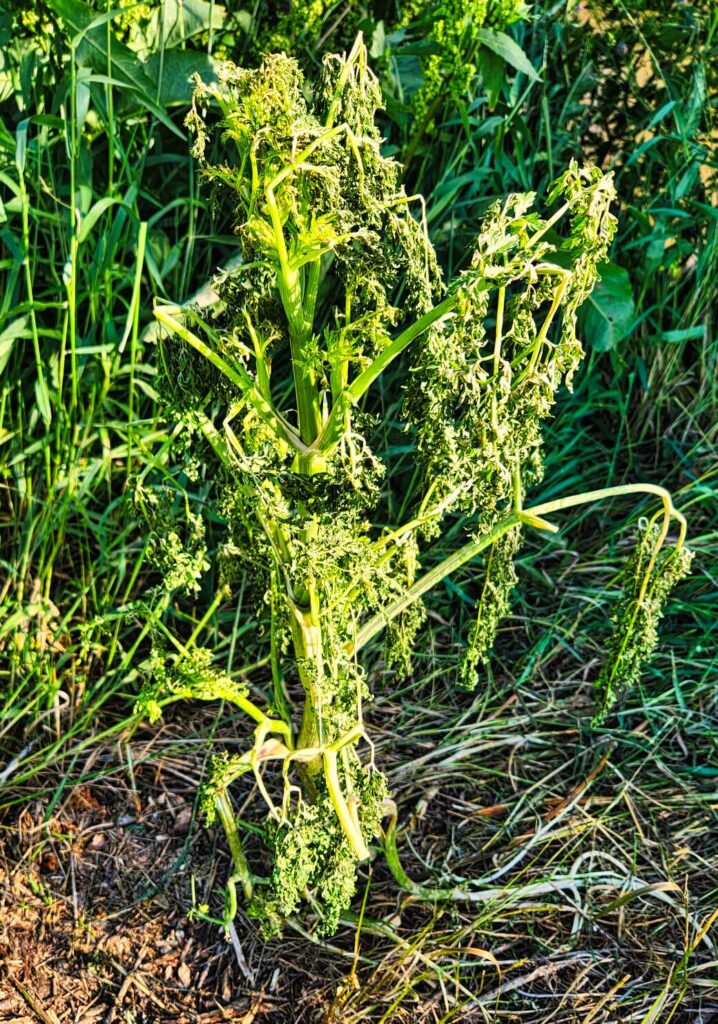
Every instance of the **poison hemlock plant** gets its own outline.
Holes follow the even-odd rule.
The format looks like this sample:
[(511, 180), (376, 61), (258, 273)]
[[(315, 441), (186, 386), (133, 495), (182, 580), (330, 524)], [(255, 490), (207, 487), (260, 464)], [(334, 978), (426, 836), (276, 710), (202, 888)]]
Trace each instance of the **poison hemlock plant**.
[[(485, 551), (485, 583), (462, 672), (465, 685), (474, 687), (492, 646), (514, 582), (513, 559), (525, 529), (555, 530), (546, 515), (614, 495), (651, 492), (663, 501), (663, 524), (648, 560), (641, 554), (630, 579), (648, 575), (648, 585), (633, 586), (617, 619), (618, 636), (604, 683), (611, 697), (627, 670), (632, 682), (653, 640), (653, 625), (667, 590), (687, 565), (686, 556), (663, 557), (659, 549), (673, 517), (686, 527), (663, 488), (637, 483), (526, 506), (523, 495), (541, 476), (541, 421), (550, 413), (558, 385), (569, 382), (583, 355), (575, 328), (577, 310), (590, 291), (613, 232), (611, 178), (573, 164), (556, 182), (547, 200), (554, 211), (546, 220), (533, 210), (534, 195), (515, 195), (489, 209), (468, 268), (444, 286), (421, 217), (421, 202), (404, 194), (398, 165), (384, 157), (374, 119), (382, 97), (360, 38), (347, 58), (328, 56), (309, 103), (298, 64), (284, 55), (268, 56), (256, 72), (223, 65), (217, 86), (198, 82), (189, 122), (205, 176), (232, 197), (243, 255), (241, 266), (215, 280), (222, 311), (209, 323), (191, 306), (157, 305), (162, 368), (190, 460), (205, 462), (227, 539), (218, 557), (227, 583), (244, 570), (262, 582), (273, 621), (268, 641), (274, 688), (273, 707), (259, 707), (246, 686), (214, 667), (211, 653), (188, 642), (171, 655), (157, 648), (139, 705), (154, 720), (166, 704), (179, 699), (225, 699), (255, 722), (254, 742), (246, 753), (218, 758), (203, 800), (208, 819), (220, 819), (235, 860), (226, 915), (234, 915), (238, 881), (253, 912), (277, 929), (310, 893), (322, 911), (321, 929), (331, 933), (354, 893), (356, 864), (367, 859), (391, 802), (363, 718), (370, 693), (358, 657), (367, 642), (389, 626), (392, 665), (408, 671), (424, 594), (456, 569)], [(424, 482), (421, 500), (407, 521), (380, 528), (370, 520), (383, 486), (383, 464), (369, 446), (360, 405), (378, 376), (404, 352), (410, 363), (405, 408)], [(268, 809), (264, 833), (274, 861), (271, 880), (258, 885), (245, 859), (228, 789), (233, 781), (251, 771)], [(421, 573), (421, 545), (439, 535), (450, 513), (462, 513), (473, 526), (464, 546)], [(303, 707), (289, 707), (284, 674), (301, 682)], [(197, 584), (189, 563), (176, 573), (165, 556), (172, 583)], [(193, 564), (204, 559), (194, 520), (188, 520)], [(166, 536), (174, 559), (180, 533), (157, 530), (159, 561)], [(398, 881), (406, 880), (396, 859), (392, 826), (385, 847)], [(221, 164), (204, 160), (218, 136), (226, 148)], [(292, 368), (288, 387), (281, 366)]]

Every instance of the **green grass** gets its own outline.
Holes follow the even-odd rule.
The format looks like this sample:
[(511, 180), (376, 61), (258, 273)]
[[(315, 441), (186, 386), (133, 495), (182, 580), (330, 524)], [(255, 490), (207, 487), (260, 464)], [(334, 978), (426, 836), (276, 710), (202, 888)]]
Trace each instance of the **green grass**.
[[(54, 62), (39, 62), (27, 110), (15, 110), (8, 100), (2, 142), (5, 259), (1, 330), (6, 332), (0, 422), (2, 446), (3, 562), (8, 578), (2, 590), (2, 685), (7, 697), (2, 714), (2, 733), (8, 757), (16, 746), (33, 746), (24, 759), (29, 773), (53, 762), (59, 748), (113, 726), (113, 718), (99, 720), (103, 707), (121, 693), (119, 725), (127, 715), (127, 691), (132, 689), (134, 655), (143, 630), (128, 610), (147, 584), (146, 545), (132, 513), (129, 483), (165, 438), (168, 425), (156, 421), (151, 350), (141, 345), (140, 334), (150, 316), (152, 292), (187, 289), (189, 280), (209, 272), (208, 253), (195, 257), (195, 232), (206, 206), (195, 195), (192, 162), (181, 145), (163, 153), (158, 130), (145, 118), (99, 120), (103, 111), (112, 111), (112, 89), (96, 85), (93, 98), (81, 86), (82, 71), (67, 59), (63, 90), (53, 96)], [(78, 127), (77, 103), (90, 103), (83, 130)], [(72, 194), (78, 211), (73, 223), (69, 208)]]
[[(410, 172), (413, 188), (427, 187), (427, 221), (449, 271), (460, 266), (479, 216), (491, 199), (513, 189), (542, 188), (572, 155), (588, 154), (615, 169), (621, 207), (613, 260), (628, 271), (636, 304), (628, 336), (608, 353), (592, 352), (571, 395), (564, 395), (548, 438), (546, 484), (534, 498), (639, 479), (670, 485), (689, 521), (696, 568), (670, 602), (660, 649), (635, 692), (600, 734), (590, 732), (591, 689), (602, 655), (620, 567), (632, 545), (632, 526), (651, 503), (570, 513), (556, 537), (528, 547), (519, 564), (521, 584), (484, 688), (473, 699), (455, 691), (458, 657), (471, 616), (476, 582), (468, 566), (433, 597), (412, 684), (393, 690), (378, 640), (368, 654), (379, 697), (368, 714), (400, 808), (399, 848), (411, 877), (444, 885), (460, 877), (480, 884), (519, 858), (500, 878), (512, 891), (481, 902), (426, 906), (399, 892), (379, 859), (371, 870), (364, 922), (349, 921), (312, 974), (311, 945), (298, 930), (286, 947), (308, 966), (308, 979), (291, 983), (324, 1004), (326, 1020), (358, 1021), (579, 1020), (695, 1021), (715, 1008), (712, 935), (696, 940), (718, 901), (715, 842), (718, 640), (718, 305), (715, 126), (718, 15), (712, 5), (662, 3), (586, 5), (601, 32), (566, 15), (565, 4), (536, 4), (535, 19), (514, 32), (543, 79), (512, 78), (492, 111), (480, 96), (416, 155)], [(154, 347), (144, 336), (154, 295), (180, 300), (202, 285), (234, 245), (198, 184), (185, 140), (103, 80), (88, 86), (63, 34), (35, 46), (30, 28), (13, 34), (14, 92), (3, 82), (0, 137), (0, 295), (0, 805), (9, 824), (36, 798), (48, 823), (79, 784), (136, 786), (149, 768), (199, 783), (211, 743), (239, 744), (236, 724), (222, 709), (176, 710), (155, 737), (131, 720), (150, 622), (159, 619), (184, 635), (201, 620), (213, 596), (210, 578), (195, 602), (163, 606), (132, 500), (134, 478), (163, 461), (172, 424), (159, 417), (153, 389)], [(220, 606), (201, 636), (228, 669), (244, 670), (257, 695), (268, 695), (260, 611), (248, 584), (237, 602)], [(210, 865), (220, 847), (192, 860), (202, 894), (218, 906)], [(402, 474), (407, 436), (392, 435), (392, 472)], [(377, 397), (388, 414), (397, 406), (401, 373)], [(188, 883), (174, 871), (179, 903), (190, 904)], [(197, 41), (200, 47), (231, 44), (230, 35)], [(521, 888), (552, 882), (567, 887), (549, 892)], [(180, 126), (184, 108), (171, 105), (167, 116)], [(350, 981), (358, 932), (357, 988)], [(655, 888), (635, 893), (635, 879)], [(270, 946), (268, 964), (283, 954)]]

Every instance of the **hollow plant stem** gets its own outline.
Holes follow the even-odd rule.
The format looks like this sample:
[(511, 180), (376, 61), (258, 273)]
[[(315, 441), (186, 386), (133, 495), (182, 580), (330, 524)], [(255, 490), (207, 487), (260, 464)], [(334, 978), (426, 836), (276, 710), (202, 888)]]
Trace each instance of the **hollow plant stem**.
[(251, 872), (243, 850), (235, 816), (228, 797), (225, 793), (219, 793), (215, 798), (216, 811), (225, 832), (230, 850), (234, 869), (228, 885), (231, 897), (234, 881), (240, 880), (247, 901), (251, 900), (253, 889), (253, 884)]

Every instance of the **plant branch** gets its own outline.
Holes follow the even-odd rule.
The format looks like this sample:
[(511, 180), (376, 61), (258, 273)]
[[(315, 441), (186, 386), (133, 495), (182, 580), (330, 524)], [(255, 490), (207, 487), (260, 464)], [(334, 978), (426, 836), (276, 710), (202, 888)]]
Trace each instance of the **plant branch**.
[(520, 522), (520, 515), (511, 513), (489, 533), (471, 541), (445, 559), (423, 576), (399, 598), (394, 601), (373, 617), (358, 631), (354, 644), (350, 646), (350, 653), (357, 652), (379, 633), (395, 618), (436, 585), (497, 540), (505, 533)]
[(620, 485), (568, 496), (511, 513), (489, 533), (469, 542), (425, 574), (399, 598), (392, 602), (365, 623), (357, 633), (354, 644), (349, 646), (350, 653), (357, 652), (384, 629), (390, 622), (445, 578), (472, 559), (514, 526), (520, 523), (555, 532), (554, 526), (542, 518), (554, 512), (615, 497), (633, 494), (651, 494), (662, 498), (667, 517), (675, 518), (679, 525), (678, 549), (684, 544), (687, 527), (686, 519), (674, 506), (670, 492), (658, 485), (644, 483)]

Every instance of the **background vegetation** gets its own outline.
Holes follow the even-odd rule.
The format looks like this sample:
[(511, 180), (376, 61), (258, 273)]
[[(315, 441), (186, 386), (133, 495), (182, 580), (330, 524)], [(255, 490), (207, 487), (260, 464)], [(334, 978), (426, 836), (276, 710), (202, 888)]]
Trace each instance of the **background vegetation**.
[[(488, 4), (477, 4), (472, 28), (455, 40), (436, 36), (436, 5), (412, 5), (414, 22), (391, 5), (307, 4), (312, 17), (271, 19), (272, 8), (191, 2), (129, 5), (123, 13), (73, 0), (43, 0), (21, 11), (8, 2), (0, 12), (0, 269), (0, 693), (1, 857), (0, 1018), (102, 1019), (112, 1005), (121, 1020), (219, 1020), (223, 1004), (248, 1021), (698, 1021), (717, 1012), (713, 923), (718, 902), (716, 701), (718, 341), (718, 197), (715, 137), (718, 12), (712, 2), (542, 3), (501, 14), (517, 49), (496, 53)], [(542, 189), (575, 155), (615, 169), (620, 209), (611, 265), (582, 318), (590, 356), (550, 430), (544, 500), (563, 492), (639, 479), (668, 484), (689, 518), (695, 570), (673, 598), (660, 651), (622, 711), (597, 734), (590, 731), (591, 691), (639, 508), (617, 505), (523, 554), (513, 612), (485, 685), (472, 697), (454, 685), (475, 594), (470, 566), (434, 596), (410, 685), (396, 691), (377, 640), (368, 656), (378, 697), (369, 717), (405, 821), (402, 852), (414, 878), (484, 880), (479, 902), (425, 906), (398, 891), (379, 858), (363, 878), (363, 895), (331, 946), (318, 946), (310, 915), (282, 940), (265, 945), (243, 918), (240, 951), (188, 916), (193, 900), (217, 905), (226, 865), (223, 844), (195, 824), (194, 800), (212, 746), (241, 744), (232, 715), (219, 706), (176, 708), (162, 727), (150, 731), (132, 718), (153, 620), (185, 636), (198, 628), (220, 663), (266, 697), (262, 611), (247, 592), (204, 619), (214, 582), (207, 576), (195, 601), (163, 604), (133, 499), (137, 479), (156, 471), (170, 473), (201, 504), (207, 487), (180, 479), (164, 455), (174, 425), (158, 414), (151, 321), (153, 295), (176, 300), (193, 294), (237, 248), (223, 215), (198, 180), (183, 126), (191, 69), (210, 74), (213, 56), (253, 61), (265, 40), (283, 36), (306, 65), (358, 30), (364, 30), (387, 92), (386, 147), (407, 161), (409, 187), (425, 191), (428, 228), (448, 271), (460, 265), (488, 201), (513, 190)], [(416, 101), (435, 50), (443, 60), (439, 100)], [(387, 424), (401, 399), (401, 366), (379, 397)], [(391, 474), (402, 474), (411, 438), (390, 435)], [(451, 69), (470, 65), (456, 90)]]

